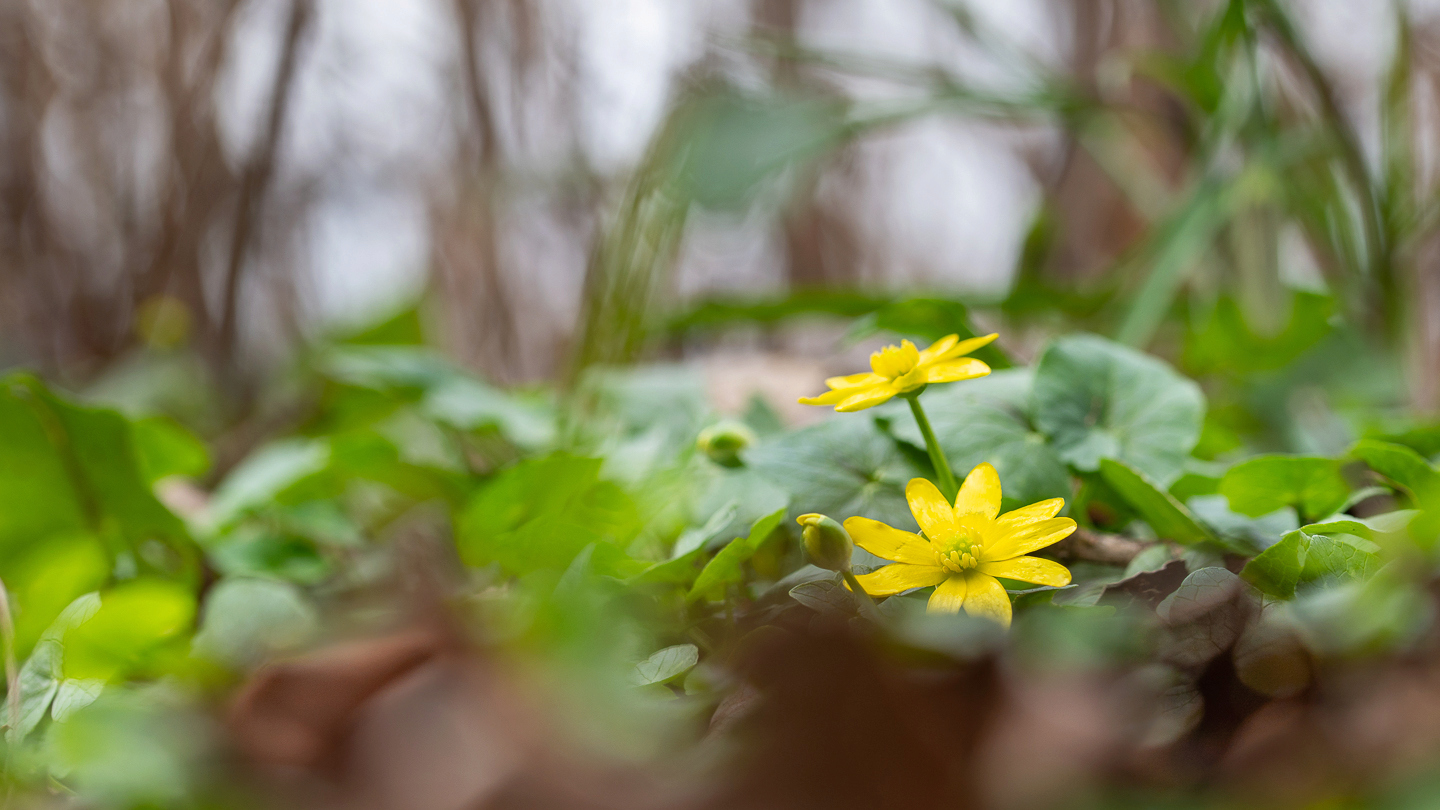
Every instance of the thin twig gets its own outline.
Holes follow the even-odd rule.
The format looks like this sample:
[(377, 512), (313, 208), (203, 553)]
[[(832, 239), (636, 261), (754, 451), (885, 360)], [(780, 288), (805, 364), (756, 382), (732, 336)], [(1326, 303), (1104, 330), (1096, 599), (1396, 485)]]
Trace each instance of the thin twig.
[(260, 148), (243, 173), (232, 234), (224, 286), (223, 308), (219, 326), (220, 354), (228, 363), (236, 348), (238, 326), (237, 317), (241, 275), (258, 218), (258, 209), (276, 167), (278, 148), (290, 102), (301, 42), (313, 16), (313, 0), (292, 0), (291, 12), (287, 26), (284, 43), (271, 94), (269, 115)]
[(1117, 565), (1126, 565), (1150, 544), (1143, 541), (1119, 535), (1095, 531), (1080, 526), (1071, 536), (1049, 548), (1045, 551), (1063, 560), (1080, 560)]

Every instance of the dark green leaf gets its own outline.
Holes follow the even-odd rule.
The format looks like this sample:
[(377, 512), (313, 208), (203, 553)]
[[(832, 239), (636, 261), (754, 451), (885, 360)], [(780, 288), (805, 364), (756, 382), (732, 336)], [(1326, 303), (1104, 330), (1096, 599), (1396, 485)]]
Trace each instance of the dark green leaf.
[(1204, 399), (1196, 383), (1183, 378), (1156, 358), (1095, 336), (1081, 335), (1058, 339), (1042, 356), (1034, 379), (1033, 412), (1036, 427), (1053, 441), (1063, 460), (1082, 471), (1096, 471), (1102, 458), (1120, 459), (1165, 488), (1180, 475), (1186, 458), (1198, 439), (1204, 412)]
[(822, 579), (799, 584), (789, 590), (789, 595), (802, 605), (822, 614), (847, 617), (856, 615), (857, 605), (854, 595), (837, 579)]
[(828, 419), (821, 424), (762, 442), (744, 454), (746, 464), (783, 491), (789, 492), (792, 516), (814, 511), (841, 520), (859, 514), (905, 530), (918, 530), (904, 497), (905, 483), (923, 473), (865, 414), (850, 414)]
[[(973, 383), (965, 383), (926, 393), (923, 402), (937, 438), (956, 474), (961, 477), (977, 465), (988, 462), (995, 467), (1002, 483), (1002, 507), (1009, 510), (1050, 498), (1071, 496), (1070, 475), (1055, 449), (1043, 435), (1032, 430), (1020, 414), (992, 398), (1008, 381), (1029, 382), (1024, 372), (1009, 371)], [(895, 413), (890, 427), (895, 435), (922, 448), (923, 440), (910, 412)]]

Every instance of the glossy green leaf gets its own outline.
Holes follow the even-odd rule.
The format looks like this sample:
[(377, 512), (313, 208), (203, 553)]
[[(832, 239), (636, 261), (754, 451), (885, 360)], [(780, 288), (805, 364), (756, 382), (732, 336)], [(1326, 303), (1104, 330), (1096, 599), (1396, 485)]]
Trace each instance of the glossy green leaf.
[(1285, 599), (1294, 598), (1298, 586), (1321, 580), (1361, 578), (1371, 575), (1379, 566), (1378, 547), (1369, 541), (1344, 535), (1311, 535), (1301, 529), (1286, 535), (1281, 541), (1247, 563), (1240, 575), (1266, 595)]

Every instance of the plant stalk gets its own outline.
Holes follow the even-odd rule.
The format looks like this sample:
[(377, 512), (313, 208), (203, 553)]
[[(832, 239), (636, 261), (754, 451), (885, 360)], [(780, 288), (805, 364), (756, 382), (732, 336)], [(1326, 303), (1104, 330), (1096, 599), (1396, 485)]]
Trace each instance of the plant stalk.
[(913, 415), (925, 441), (928, 455), (939, 479), (937, 483), (943, 495), (952, 502), (958, 491), (958, 485), (953, 472), (937, 440), (927, 417), (919, 401), (918, 394), (907, 397)]

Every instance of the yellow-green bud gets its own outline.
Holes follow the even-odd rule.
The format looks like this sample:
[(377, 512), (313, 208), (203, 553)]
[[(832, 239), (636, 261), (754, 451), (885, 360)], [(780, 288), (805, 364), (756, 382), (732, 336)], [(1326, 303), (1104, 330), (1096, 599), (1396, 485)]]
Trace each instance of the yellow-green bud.
[(847, 531), (836, 521), (824, 515), (812, 513), (800, 516), (796, 521), (803, 527), (802, 534), (805, 547), (812, 562), (818, 567), (839, 572), (849, 571), (853, 548), (853, 543)]
[(749, 427), (739, 421), (727, 420), (710, 426), (701, 431), (697, 439), (697, 447), (715, 463), (728, 467), (738, 467), (743, 465), (738, 453), (756, 442), (756, 435)]

